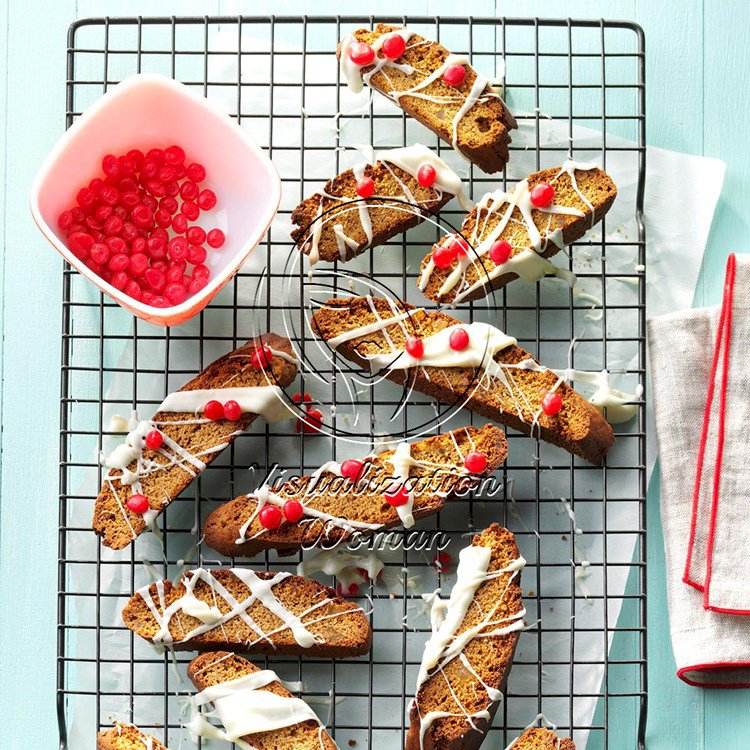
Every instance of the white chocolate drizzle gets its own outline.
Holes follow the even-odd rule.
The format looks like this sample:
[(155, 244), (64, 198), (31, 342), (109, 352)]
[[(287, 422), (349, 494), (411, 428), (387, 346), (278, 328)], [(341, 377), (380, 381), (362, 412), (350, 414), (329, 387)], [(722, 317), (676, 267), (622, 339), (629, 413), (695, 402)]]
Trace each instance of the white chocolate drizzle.
[[(426, 645), (420, 666), (414, 702), (420, 717), (420, 748), (424, 748), (424, 737), (430, 726), (438, 719), (457, 716), (465, 718), (473, 729), (479, 729), (474, 722), (478, 719), (490, 720), (489, 706), (502, 697), (501, 692), (485, 683), (465, 654), (466, 647), (473, 639), (507, 635), (523, 629), (526, 611), (523, 607), (516, 613), (503, 618), (496, 614), (513, 582), (525, 564), (525, 560), (520, 556), (501, 569), (489, 571), (492, 549), (473, 545), (460, 550), (457, 579), (447, 603), (439, 598), (437, 591), (431, 598), (431, 618), (432, 634)], [(488, 703), (486, 708), (471, 714), (462, 704), (442, 670), (457, 657), (461, 663), (486, 691)], [(430, 711), (423, 715), (419, 712), (418, 694), (421, 687), (429, 678), (442, 674), (459, 711)], [(491, 609), (482, 613), (482, 620), (462, 632), (458, 632), (483, 583), (509, 574), (505, 588)]]
[[(559, 268), (542, 256), (551, 242), (560, 249), (564, 246), (562, 229), (539, 229), (533, 219), (532, 210), (552, 214), (582, 217), (586, 214), (579, 209), (553, 203), (544, 209), (532, 206), (527, 179), (523, 179), (508, 193), (501, 189), (485, 194), (476, 206), (476, 220), (469, 241), (473, 250), (460, 257), (456, 265), (440, 287), (438, 294), (442, 297), (457, 289), (453, 302), (459, 303), (496, 278), (512, 272), (527, 283), (537, 282), (546, 275), (553, 275), (565, 279), (572, 287), (576, 278), (565, 269)], [(528, 236), (528, 243), (506, 261), (486, 270), (482, 260), (510, 224), (519, 223)], [(575, 178), (575, 170), (586, 171), (597, 168), (595, 164), (575, 162), (567, 159), (553, 179), (552, 184), (563, 174), (568, 174), (573, 188), (590, 211), (592, 226), (595, 218), (593, 203), (580, 191)], [(420, 290), (424, 292), (436, 268), (431, 256), (421, 272), (418, 284)], [(478, 279), (470, 285), (467, 281), (467, 270), (471, 265), (476, 269)], [(491, 232), (487, 230), (490, 216), (501, 214), (501, 219)], [(522, 222), (514, 218), (515, 208), (521, 214)], [(511, 247), (519, 248), (511, 241)]]
[[(234, 568), (228, 570), (248, 588), (248, 596), (238, 600), (209, 570), (198, 568), (184, 573), (181, 582), (186, 591), (167, 607), (163, 581), (156, 581), (157, 601), (153, 599), (148, 585), (136, 592), (143, 600), (160, 629), (150, 639), (155, 646), (171, 646), (185, 642), (216, 629), (224, 630), (224, 625), (238, 616), (254, 632), (254, 637), (247, 640), (245, 646), (251, 647), (265, 640), (273, 646), (272, 636), (288, 629), (300, 647), (308, 649), (325, 640), (322, 636), (317, 636), (308, 630), (307, 626), (352, 612), (348, 610), (315, 617), (316, 612), (330, 603), (332, 599), (324, 597), (299, 614), (293, 614), (274, 594), (273, 589), (277, 584), (290, 577), (290, 573), (280, 572), (267, 579), (260, 577), (253, 571)], [(257, 601), (282, 621), (282, 625), (266, 633), (249, 614), (249, 610)], [(195, 586), (202, 580), (210, 589), (214, 604), (210, 605), (195, 596)], [(183, 626), (181, 614), (189, 615), (200, 620), (202, 624), (186, 632)], [(175, 639), (169, 629), (174, 617), (182, 633), (180, 639)], [(230, 609), (222, 614), (217, 597), (221, 598)]]
[[(465, 210), (469, 210), (471, 203), (464, 193), (460, 177), (434, 152), (421, 143), (406, 147), (380, 151), (373, 154), (371, 159), (357, 163), (351, 168), (355, 179), (359, 180), (364, 176), (367, 165), (375, 167), (379, 163), (385, 167), (403, 192), (401, 198), (391, 195), (371, 196), (376, 199), (403, 201), (407, 204), (423, 204), (428, 207), (441, 199), (444, 193), (455, 196)], [(340, 258), (344, 262), (360, 249), (371, 246), (373, 239), (372, 222), (370, 212), (373, 208), (386, 208), (390, 205), (377, 200), (370, 203), (357, 197), (337, 196), (321, 190), (318, 207), (311, 231), (302, 243), (307, 249), (310, 265), (314, 265), (320, 260), (319, 247), (323, 224), (329, 219), (322, 219), (325, 200), (337, 202), (342, 205), (356, 202), (359, 221), (367, 243), (363, 245), (345, 234), (342, 223), (334, 223), (333, 227)], [(407, 173), (416, 180), (420, 168), (425, 165), (433, 166), (436, 176), (431, 188), (435, 196), (420, 202), (406, 184), (390, 167), (394, 166)], [(414, 211), (406, 204), (403, 209), (398, 208), (394, 210)]]
[(372, 581), (376, 581), (384, 568), (383, 562), (373, 550), (366, 555), (357, 555), (347, 551), (335, 548), (328, 550), (323, 550), (299, 563), (297, 569), (298, 576), (310, 576), (316, 573), (322, 573), (336, 577), (346, 591), (351, 584), (358, 584), (364, 581), (363, 571), (367, 572), (367, 577)]
[[(324, 729), (314, 711), (302, 700), (293, 696), (283, 696), (261, 689), (275, 682), (281, 682), (273, 670), (259, 670), (229, 681), (210, 686), (188, 699), (192, 714), (188, 727), (192, 738), (220, 739), (235, 743), (241, 750), (257, 750), (243, 738), (259, 733), (272, 731), (312, 720), (319, 725), (318, 733), (321, 749), (325, 747), (323, 740)], [(209, 723), (206, 718), (217, 718), (222, 725), (221, 729)], [(213, 703), (214, 710), (203, 714), (200, 708)]]

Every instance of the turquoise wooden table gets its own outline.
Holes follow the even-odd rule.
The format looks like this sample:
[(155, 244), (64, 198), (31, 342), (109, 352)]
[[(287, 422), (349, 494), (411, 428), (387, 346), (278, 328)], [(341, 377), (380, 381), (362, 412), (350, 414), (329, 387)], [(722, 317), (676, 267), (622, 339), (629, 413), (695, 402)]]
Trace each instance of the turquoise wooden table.
[[(4, 720), (2, 746), (16, 749), (32, 739), (35, 747), (48, 748), (56, 744), (55, 693), (59, 375), (61, 262), (32, 224), (27, 205), (29, 184), (42, 158), (63, 130), (66, 32), (73, 19), (95, 15), (298, 13), (313, 9), (308, 3), (262, 0), (244, 3), (225, 0), (168, 2), (139, 0), (57, 0), (51, 3), (4, 0), (0, 25), (3, 67), (0, 82), (2, 180), (0, 190), (3, 211), (1, 339), (2, 386), (0, 392), (2, 416), (0, 563), (0, 703)], [(750, 102), (743, 92), (750, 90), (749, 24), (746, 4), (737, 0), (610, 0), (605, 4), (581, 1), (527, 0), (523, 3), (483, 0), (470, 4), (475, 15), (606, 17), (637, 21), (646, 31), (648, 144), (671, 149), (720, 157), (729, 164), (696, 295), (695, 305), (717, 302), (727, 253), (731, 250), (743, 252), (749, 235), (748, 210), (742, 206), (750, 190), (750, 151), (747, 147)], [(652, 482), (648, 503), (649, 545), (648, 595), (649, 748), (661, 750), (700, 748), (727, 750), (750, 747), (749, 692), (690, 689), (677, 680), (668, 636), (663, 555), (656, 483)], [(314, 11), (324, 13), (370, 12), (455, 14), (456, 3), (440, 0), (413, 0), (409, 3), (360, 0), (355, 9), (347, 2), (316, 0)], [(620, 750), (615, 731), (611, 747)]]

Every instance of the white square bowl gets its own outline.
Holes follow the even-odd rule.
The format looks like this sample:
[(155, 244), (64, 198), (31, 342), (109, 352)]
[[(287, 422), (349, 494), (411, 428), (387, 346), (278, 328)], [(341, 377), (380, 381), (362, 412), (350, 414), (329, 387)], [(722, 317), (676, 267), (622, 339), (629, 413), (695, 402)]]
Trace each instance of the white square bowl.
[[(267, 155), (228, 115), (182, 84), (164, 76), (153, 74), (139, 74), (126, 79), (96, 101), (63, 135), (46, 159), (33, 183), (30, 201), (33, 218), (46, 237), (71, 265), (100, 289), (138, 317), (158, 325), (170, 326), (184, 322), (200, 311), (234, 275), (267, 231), (279, 205), (281, 189), (278, 173)], [(217, 226), (225, 232), (226, 242), (220, 249), (209, 249), (206, 265), (211, 269), (211, 279), (205, 288), (179, 305), (159, 309), (132, 299), (97, 275), (67, 249), (64, 235), (57, 225), (58, 214), (74, 205), (77, 192), (93, 178), (101, 175), (101, 160), (106, 153), (124, 154), (131, 149), (164, 148), (173, 144), (181, 146), (186, 151), (186, 163), (200, 162), (207, 170), (206, 186), (214, 190), (218, 199), (217, 206), (209, 212), (202, 213), (199, 222), (206, 230)]]

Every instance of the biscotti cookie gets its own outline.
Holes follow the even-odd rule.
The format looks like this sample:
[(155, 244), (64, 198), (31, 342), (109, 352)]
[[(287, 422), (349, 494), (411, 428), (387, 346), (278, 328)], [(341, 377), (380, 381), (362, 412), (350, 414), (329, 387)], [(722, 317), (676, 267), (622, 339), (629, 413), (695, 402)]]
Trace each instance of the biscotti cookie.
[(510, 668), (525, 614), (521, 596), (520, 572), (525, 563), (518, 550), (513, 534), (496, 523), (473, 537), (472, 545), (461, 550), (456, 580), (448, 601), (433, 600), (431, 616), (432, 634), (426, 645), (419, 670), (415, 696), (410, 708), (410, 725), (405, 750), (468, 750), (479, 746), (494, 717)]
[(289, 340), (271, 332), (254, 339), (238, 349), (216, 360), (180, 390), (168, 396), (151, 419), (134, 423), (124, 442), (102, 461), (108, 472), (96, 501), (92, 526), (106, 547), (122, 549), (138, 537), (147, 526), (153, 526), (158, 515), (240, 434), (261, 415), (269, 423), (292, 416), (281, 391), (296, 378), (297, 365)]
[(408, 29), (378, 23), (374, 30), (359, 29), (343, 38), (337, 49), (342, 77), (354, 92), (362, 90), (363, 83), (386, 96), (404, 111), (431, 130), (469, 161), (488, 173), (501, 172), (509, 158), (510, 130), (518, 126), (499, 95), (471, 66), (467, 57), (452, 54), (438, 42), (426, 39)]
[(185, 573), (177, 586), (168, 580), (156, 582), (139, 590), (124, 608), (122, 615), (125, 625), (138, 635), (157, 646), (181, 650), (207, 651), (220, 649), (243, 652), (334, 658), (362, 655), (370, 650), (371, 630), (366, 616), (361, 608), (337, 595), (331, 588), (312, 580), (286, 573), (255, 572), (244, 569), (207, 570), (199, 568)]
[(435, 154), (422, 144), (407, 147), (376, 152), (371, 164), (363, 161), (328, 181), (323, 189), (300, 203), (292, 213), (291, 221), (294, 226), (291, 235), (299, 250), (307, 255), (312, 266), (319, 261), (346, 261), (371, 248), (384, 244), (387, 240), (424, 221), (429, 214), (436, 213), (456, 195), (464, 208), (472, 205), (463, 194), (460, 178)]
[(395, 449), (359, 460), (326, 463), (311, 475), (294, 479), (271, 488), (266, 486), (248, 495), (239, 497), (219, 507), (208, 516), (203, 527), (204, 542), (225, 556), (253, 556), (266, 548), (290, 552), (314, 546), (331, 546), (354, 535), (366, 536), (399, 525), (409, 528), (419, 519), (437, 513), (448, 500), (467, 493), (484, 476), (488, 476), (505, 461), (507, 450), (505, 435), (501, 429), (489, 424), (480, 429), (469, 427), (410, 443), (403, 441)]
[[(449, 404), (458, 404), (478, 414), (559, 446), (597, 465), (601, 464), (614, 439), (612, 429), (598, 410), (566, 384), (560, 375), (537, 362), (530, 354), (516, 345), (516, 340), (486, 323), (466, 324), (442, 312), (429, 312), (406, 303), (371, 297), (354, 297), (347, 299), (331, 299), (313, 315), (312, 330), (343, 356), (373, 373), (382, 372), (390, 379)], [(409, 346), (415, 354), (407, 352), (408, 339), (415, 339)]]
[(418, 286), (428, 298), (440, 303), (458, 303), (478, 299), (519, 277), (528, 282), (539, 281), (544, 275), (566, 273), (547, 260), (566, 245), (578, 240), (606, 214), (615, 200), (617, 190), (609, 175), (592, 164), (567, 161), (560, 167), (537, 172), (520, 182), (510, 192), (499, 190), (486, 194), (464, 220), (461, 229), (462, 239), (455, 235), (442, 238), (423, 261)]
[(554, 732), (546, 728), (531, 728), (527, 730), (506, 748), (506, 750), (576, 750), (574, 741), (569, 738), (561, 738)]
[[(273, 671), (259, 669), (245, 659), (230, 652), (219, 651), (200, 655), (188, 666), (188, 676), (200, 692), (189, 699), (192, 709), (192, 715), (188, 727), (194, 737), (221, 739), (237, 743), (238, 747), (260, 750), (335, 750), (337, 747), (311, 708), (284, 688)], [(200, 712), (201, 707), (214, 707), (209, 715), (221, 721), (223, 729), (210, 725)]]
[(114, 727), (108, 730), (99, 732), (97, 736), (97, 750), (168, 750), (165, 746), (153, 737), (142, 733), (135, 725), (118, 722)]

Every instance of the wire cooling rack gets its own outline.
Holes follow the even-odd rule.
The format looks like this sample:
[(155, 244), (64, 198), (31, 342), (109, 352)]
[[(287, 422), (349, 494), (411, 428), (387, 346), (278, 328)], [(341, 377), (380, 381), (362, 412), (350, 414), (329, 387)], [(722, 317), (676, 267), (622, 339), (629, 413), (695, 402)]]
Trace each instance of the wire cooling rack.
[[(213, 564), (217, 555), (198, 543), (200, 522), (216, 504), (254, 488), (271, 465), (306, 472), (333, 456), (362, 455), (365, 451), (328, 435), (304, 439), (287, 426), (253, 426), (163, 515), (164, 543), (147, 534), (121, 553), (102, 549), (89, 529), (93, 500), (102, 480), (96, 450), (119, 438), (106, 432), (111, 416), (138, 408), (148, 416), (163, 397), (218, 356), (262, 329), (295, 329), (295, 346), (329, 383), (328, 391), (309, 373), (296, 386), (320, 398), (332, 433), (344, 426), (330, 408), (337, 394), (332, 364), (310, 352), (303, 323), (313, 290), (304, 270), (297, 269), (298, 283), (288, 285), (289, 213), (296, 203), (351, 161), (344, 147), (368, 142), (385, 148), (423, 141), (461, 171), (466, 169), (455, 153), (381, 97), (359, 107), (339, 79), (333, 49), (344, 32), (381, 21), (403, 24), (470, 57), (484, 75), (504, 78), (506, 100), (518, 119), (507, 176), (468, 171), (466, 182), (473, 197), (528, 172), (561, 163), (567, 153), (610, 169), (618, 182), (623, 213), (571, 248), (567, 262), (587, 294), (575, 294), (556, 283), (515, 284), (486, 301), (463, 306), (461, 316), (489, 319), (550, 365), (613, 369), (630, 390), (645, 377), (645, 240), (641, 217), (645, 167), (644, 54), (642, 30), (630, 23), (605, 21), (472, 18), (207, 17), (203, 18), (98, 18), (79, 21), (69, 29), (67, 125), (110, 86), (136, 72), (160, 72), (182, 81), (229, 110), (267, 150), (283, 177), (283, 200), (278, 220), (245, 267), (197, 319), (168, 331), (134, 319), (66, 266), (64, 272), (61, 403), (58, 670), (58, 715), (62, 748), (93, 747), (95, 732), (117, 720), (131, 721), (176, 747), (193, 746), (182, 728), (181, 703), (191, 687), (183, 676), (191, 654), (159, 655), (125, 629), (118, 615), (127, 598), (153, 575), (174, 577), (182, 565)], [(467, 533), (497, 520), (515, 532), (527, 565), (522, 580), (530, 628), (522, 633), (506, 696), (484, 747), (504, 747), (540, 713), (587, 748), (643, 747), (646, 709), (645, 568), (645, 409), (641, 403), (636, 418), (615, 428), (618, 441), (603, 468), (593, 467), (511, 431), (508, 462), (499, 474), (505, 493), (499, 498), (477, 496), (450, 504), (437, 518), (419, 524), (435, 538), (442, 534), (454, 556), (468, 542)], [(402, 747), (416, 672), (430, 625), (419, 594), (454, 580), (433, 570), (430, 551), (381, 551), (387, 565), (384, 583), (364, 587), (359, 602), (369, 610), (374, 633), (373, 653), (353, 660), (253, 659), (271, 666), (316, 708), (340, 747)], [(420, 259), (432, 239), (419, 228), (346, 266), (399, 297), (425, 305), (414, 286)], [(397, 418), (390, 419), (400, 391), (391, 385), (360, 400), (362, 441), (371, 446), (371, 433), (406, 434), (431, 405), (417, 396)], [(298, 560), (267, 555), (251, 564), (292, 571)], [(345, 294), (349, 287), (344, 276), (332, 276), (320, 285)], [(445, 220), (458, 227), (462, 213), (457, 207), (443, 211)], [(450, 428), (472, 421), (469, 414), (459, 414)]]

